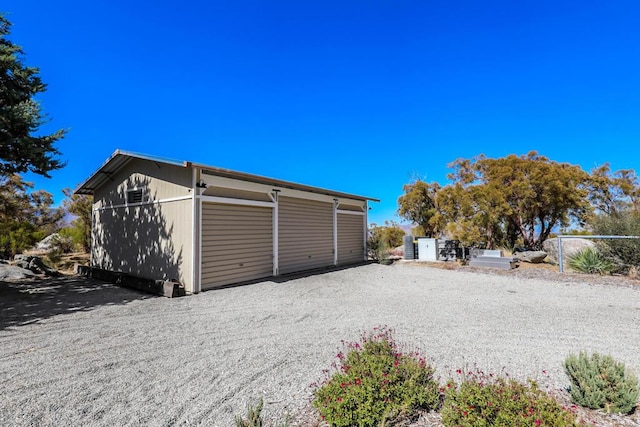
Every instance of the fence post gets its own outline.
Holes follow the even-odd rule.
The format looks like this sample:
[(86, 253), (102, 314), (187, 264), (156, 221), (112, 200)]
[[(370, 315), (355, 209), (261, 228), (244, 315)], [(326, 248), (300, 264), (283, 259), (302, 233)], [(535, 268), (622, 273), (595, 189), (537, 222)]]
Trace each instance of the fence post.
[(558, 254), (559, 268), (559, 272), (563, 273), (563, 263), (562, 244), (562, 237), (560, 236), (557, 237), (558, 243)]

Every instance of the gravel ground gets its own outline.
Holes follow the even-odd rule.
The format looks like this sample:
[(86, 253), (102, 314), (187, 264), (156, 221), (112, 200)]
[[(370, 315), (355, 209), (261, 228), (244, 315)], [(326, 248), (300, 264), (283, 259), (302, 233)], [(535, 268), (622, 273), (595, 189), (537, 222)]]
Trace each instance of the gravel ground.
[(560, 390), (568, 384), (560, 366), (568, 353), (584, 350), (608, 353), (640, 372), (640, 286), (591, 283), (566, 276), (564, 283), (547, 271), (542, 278), (528, 277), (533, 273), (487, 274), (462, 269), (448, 270), (402, 263), (390, 266), (369, 265), (308, 276), (211, 291), (179, 299), (155, 298), (100, 282), (75, 277), (28, 283), (0, 283), (0, 425), (76, 426), (139, 425), (188, 425), (231, 426), (235, 415), (245, 412), (246, 405), (264, 397), (266, 419), (308, 413), (310, 384), (321, 377), (322, 370), (330, 366), (342, 340), (355, 340), (361, 332), (383, 324), (395, 328), (397, 340), (417, 347), (433, 360), (442, 382), (458, 368), (476, 367), (493, 372), (505, 371), (519, 378), (533, 377), (552, 390)]

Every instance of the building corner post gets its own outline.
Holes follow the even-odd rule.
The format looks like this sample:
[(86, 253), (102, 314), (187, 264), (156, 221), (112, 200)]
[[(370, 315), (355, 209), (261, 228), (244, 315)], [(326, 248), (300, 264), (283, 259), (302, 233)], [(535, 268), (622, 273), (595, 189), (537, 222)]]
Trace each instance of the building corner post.
[(192, 166), (192, 186), (191, 190), (192, 194), (192, 247), (191, 292), (194, 294), (201, 292), (201, 215), (200, 190), (198, 184), (199, 174), (199, 170)]

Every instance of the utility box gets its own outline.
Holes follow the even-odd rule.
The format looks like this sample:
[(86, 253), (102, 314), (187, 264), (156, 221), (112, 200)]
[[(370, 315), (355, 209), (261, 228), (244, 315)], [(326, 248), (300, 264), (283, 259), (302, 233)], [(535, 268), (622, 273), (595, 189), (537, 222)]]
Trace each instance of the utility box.
[(439, 245), (438, 240), (439, 239), (422, 237), (417, 237), (418, 245), (418, 259), (426, 261), (435, 261), (439, 259), (438, 252)]
[(411, 260), (415, 259), (415, 252), (414, 237), (410, 235), (405, 235), (403, 238), (403, 249), (404, 259), (407, 260)]

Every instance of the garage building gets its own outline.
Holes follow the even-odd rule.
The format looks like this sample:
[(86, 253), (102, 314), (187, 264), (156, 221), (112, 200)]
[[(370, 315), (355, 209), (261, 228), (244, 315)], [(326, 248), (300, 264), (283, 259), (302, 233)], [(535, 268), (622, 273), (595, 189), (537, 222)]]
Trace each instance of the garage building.
[(91, 267), (131, 274), (148, 279), (180, 281), (190, 293), (236, 283), (325, 267), (360, 263), (366, 261), (367, 203), (376, 199), (333, 191), (189, 162), (172, 161), (151, 156), (117, 150), (93, 175), (77, 188), (76, 194), (93, 195), (93, 210)]

